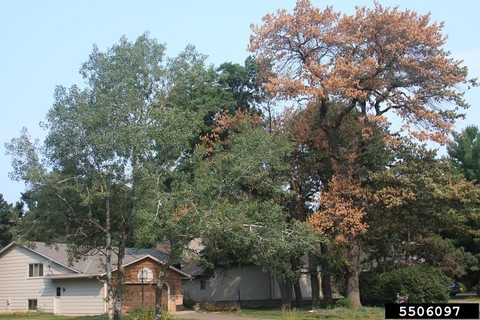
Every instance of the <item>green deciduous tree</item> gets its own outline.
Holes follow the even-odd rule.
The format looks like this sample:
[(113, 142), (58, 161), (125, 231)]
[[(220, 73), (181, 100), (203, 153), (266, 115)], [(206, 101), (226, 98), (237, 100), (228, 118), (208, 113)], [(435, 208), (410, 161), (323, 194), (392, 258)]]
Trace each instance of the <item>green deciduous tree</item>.
[[(81, 255), (94, 248), (105, 250), (106, 264), (106, 280), (108, 289), (109, 319), (120, 318), (123, 277), (123, 259), (126, 246), (130, 238), (134, 214), (135, 176), (143, 156), (151, 150), (152, 141), (149, 135), (152, 127), (151, 115), (158, 107), (158, 100), (164, 89), (160, 80), (164, 74), (164, 46), (144, 34), (134, 42), (130, 42), (124, 37), (105, 52), (101, 52), (95, 45), (89, 59), (79, 71), (87, 82), (84, 90), (74, 85), (70, 89), (60, 86), (55, 89), (55, 103), (48, 113), (44, 126), (48, 132), (42, 149), (36, 149), (35, 144), (30, 142), (26, 132), (6, 146), (13, 156), (14, 177), (27, 183), (28, 204), (30, 212), (26, 221), (37, 224), (36, 229), (42, 230), (47, 242), (63, 240), (71, 244), (72, 252)], [(115, 284), (112, 274), (112, 254), (119, 256)]]
[(190, 45), (176, 57), (168, 59), (166, 64), (165, 91), (152, 117), (150, 137), (152, 142), (151, 149), (142, 156), (142, 164), (134, 178), (136, 203), (136, 226), (135, 237), (138, 244), (153, 246), (160, 242), (166, 243), (170, 251), (168, 260), (160, 266), (156, 292), (156, 319), (161, 319), (161, 307), (163, 282), (166, 271), (172, 264), (177, 264), (180, 259), (195, 253), (188, 250), (190, 241), (200, 236), (205, 224), (209, 224), (212, 218), (205, 206), (205, 200), (197, 194), (205, 192), (206, 185), (196, 185), (197, 177), (197, 163), (202, 161), (195, 147), (201, 143), (201, 137), (209, 135), (215, 125), (215, 116), (227, 110), (233, 110), (235, 105), (232, 94), (219, 85), (219, 75), (213, 66), (206, 64), (206, 56), (196, 51), (194, 46)]
[(286, 306), (290, 305), (292, 298), (292, 285), (299, 277), (300, 258), (312, 248), (313, 237), (307, 225), (301, 222), (292, 220), (282, 203), (282, 199), (289, 196), (288, 184), (283, 172), (290, 166), (285, 160), (292, 150), (292, 146), (283, 134), (271, 134), (263, 128), (263, 123), (259, 117), (244, 111), (232, 116), (224, 115), (217, 118), (217, 126), (198, 149), (200, 157), (206, 159), (199, 162), (195, 177), (196, 193), (200, 199), (204, 210), (213, 216), (203, 227), (202, 243), (205, 247), (203, 254), (207, 267), (226, 267), (239, 264), (254, 264), (275, 275), (281, 287), (282, 303)]
[[(45, 126), (49, 131), (42, 152), (29, 140), (26, 132), (18, 139), (13, 139), (8, 149), (14, 156), (15, 177), (27, 181), (30, 212), (28, 222), (41, 224), (45, 240), (62, 239), (72, 244), (78, 257), (91, 248), (106, 249), (107, 267), (107, 278), (111, 316), (118, 318), (120, 313), (123, 278), (122, 260), (126, 244), (135, 240), (136, 244), (154, 246), (159, 242), (167, 241), (171, 250), (169, 260), (158, 266), (159, 273), (156, 294), (156, 319), (162, 319), (161, 299), (165, 271), (180, 258), (191, 239), (197, 237), (203, 212), (199, 211), (190, 187), (194, 178), (195, 147), (200, 141), (200, 137), (208, 134), (214, 125), (215, 115), (234, 106), (232, 94), (219, 85), (218, 75), (213, 66), (206, 66), (206, 56), (199, 53), (190, 45), (175, 58), (164, 59), (164, 47), (144, 34), (133, 43), (124, 38), (105, 53), (101, 52), (95, 47), (90, 59), (82, 66), (81, 73), (87, 81), (86, 89), (58, 87), (55, 94), (56, 102), (49, 114)], [(113, 281), (110, 260), (115, 248), (118, 259), (115, 285)], [(40, 160), (40, 153), (45, 161)]]
[(258, 109), (258, 105), (263, 101), (262, 83), (266, 81), (266, 77), (262, 77), (262, 75), (259, 63), (249, 56), (245, 61), (244, 66), (236, 63), (226, 62), (220, 65), (218, 70), (220, 74), (219, 83), (223, 86), (225, 90), (232, 93), (233, 97), (236, 102), (235, 109)]

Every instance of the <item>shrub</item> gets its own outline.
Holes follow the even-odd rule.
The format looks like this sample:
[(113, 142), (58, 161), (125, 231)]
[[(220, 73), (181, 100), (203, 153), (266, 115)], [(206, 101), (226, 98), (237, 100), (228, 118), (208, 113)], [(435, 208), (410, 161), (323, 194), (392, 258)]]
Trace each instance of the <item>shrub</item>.
[(362, 303), (366, 305), (371, 305), (382, 306), (386, 303), (390, 303), (395, 302), (397, 293), (408, 295), (409, 298), (408, 303), (424, 303), (447, 302), (449, 298), (447, 285), (449, 280), (437, 269), (430, 267), (414, 267), (395, 270), (380, 275), (372, 273), (367, 273), (361, 277), (361, 293)]
[[(124, 317), (129, 320), (154, 320), (155, 318), (155, 310), (152, 308), (135, 308), (128, 316)], [(174, 320), (173, 316), (168, 313), (169, 312), (163, 311), (162, 312), (162, 319), (165, 320)]]
[(376, 306), (380, 306), (383, 304), (378, 300), (381, 300), (380, 275), (379, 273), (371, 271), (367, 271), (360, 274), (360, 296), (362, 305)]
[(201, 307), (204, 311), (208, 312), (212, 312), (216, 311), (216, 307), (217, 307), (215, 302), (213, 301), (204, 301), (201, 303)]
[(354, 305), (352, 301), (350, 299), (346, 298), (342, 299), (341, 299), (337, 301), (336, 300), (335, 307), (337, 307), (350, 309), (354, 309)]
[(194, 305), (196, 304), (196, 301), (190, 297), (189, 293), (187, 292), (184, 293), (183, 302), (183, 306), (187, 309), (194, 309)]

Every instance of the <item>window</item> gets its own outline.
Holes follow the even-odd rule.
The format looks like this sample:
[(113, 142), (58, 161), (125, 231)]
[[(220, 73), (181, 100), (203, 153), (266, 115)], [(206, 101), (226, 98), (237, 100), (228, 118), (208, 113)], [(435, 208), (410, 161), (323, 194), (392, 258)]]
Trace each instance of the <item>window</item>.
[(200, 289), (202, 290), (206, 290), (206, 280), (202, 279), (201, 281), (200, 279)]
[(61, 296), (61, 287), (56, 287), (56, 296), (59, 297)]
[(33, 264), (29, 264), (29, 277), (43, 277), (43, 264), (37, 263)]
[(28, 302), (28, 310), (37, 310), (38, 300), (36, 299), (29, 299)]

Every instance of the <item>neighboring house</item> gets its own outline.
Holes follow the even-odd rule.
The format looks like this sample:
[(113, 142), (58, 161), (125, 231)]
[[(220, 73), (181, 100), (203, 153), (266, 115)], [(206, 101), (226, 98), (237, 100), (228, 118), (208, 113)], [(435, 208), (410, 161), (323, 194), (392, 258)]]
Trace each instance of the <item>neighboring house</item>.
[[(57, 314), (70, 315), (97, 315), (107, 312), (104, 257), (98, 250), (82, 260), (69, 263), (67, 251), (68, 247), (64, 244), (58, 244), (51, 247), (39, 242), (33, 242), (25, 245), (13, 242), (0, 251), (0, 312), (11, 312), (29, 310), (40, 310)], [(155, 290), (159, 265), (167, 256), (159, 251), (151, 249), (134, 249), (128, 248), (124, 259), (125, 279), (123, 302), (124, 307), (131, 309), (141, 306), (154, 306)], [(181, 290), (181, 280), (190, 276), (176, 268), (170, 267), (165, 276), (163, 307), (169, 310), (183, 309), (183, 298)]]
[[(202, 268), (192, 268), (188, 273), (192, 275), (192, 279), (184, 280), (182, 284), (182, 290), (184, 295), (198, 302), (209, 301), (239, 303), (243, 306), (269, 306), (273, 305), (281, 299), (280, 289), (278, 283), (273, 275), (262, 271), (260, 267), (254, 266), (244, 266), (231, 268), (227, 270), (217, 270), (213, 277), (204, 278)], [(302, 297), (307, 300), (311, 300), (312, 296), (309, 275), (303, 274), (300, 280), (300, 285), (302, 293)]]
[[(271, 273), (263, 272), (260, 267), (252, 265), (240, 267), (234, 267), (227, 270), (223, 269), (217, 269), (214, 275), (206, 277), (202, 267), (192, 264), (184, 269), (192, 278), (182, 280), (182, 293), (197, 302), (210, 301), (236, 303), (240, 303), (244, 306), (272, 306), (279, 303), (281, 296), (279, 285), (275, 278)], [(306, 300), (311, 300), (312, 296), (310, 280), (310, 275), (305, 271), (299, 280), (302, 296)], [(195, 239), (190, 242), (189, 246), (189, 250), (199, 253), (204, 247), (199, 239)]]

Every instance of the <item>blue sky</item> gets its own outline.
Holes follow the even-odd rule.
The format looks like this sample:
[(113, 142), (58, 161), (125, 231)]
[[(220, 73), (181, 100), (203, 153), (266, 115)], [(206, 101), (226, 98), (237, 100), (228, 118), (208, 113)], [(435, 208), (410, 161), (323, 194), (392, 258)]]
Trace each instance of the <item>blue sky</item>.
[[(19, 199), (24, 187), (22, 183), (12, 181), (7, 177), (11, 169), (11, 158), (5, 155), (4, 144), (20, 134), (21, 127), (27, 127), (32, 137), (43, 139), (45, 132), (38, 126), (53, 103), (53, 93), (56, 85), (70, 86), (74, 84), (83, 85), (83, 80), (78, 73), (81, 63), (87, 60), (95, 43), (103, 52), (123, 35), (132, 41), (147, 30), (150, 36), (167, 45), (167, 55), (173, 57), (189, 44), (195, 45), (198, 51), (209, 56), (209, 62), (218, 65), (227, 61), (242, 64), (248, 55), (246, 48), (249, 40), (251, 23), (260, 23), (263, 15), (273, 12), (280, 8), (293, 9), (296, 0), (244, 0), (240, 1), (200, 0), (178, 0), (174, 1), (148, 0), (1, 0), (0, 6), (0, 191), (8, 202), (13, 203)], [(397, 1), (385, 0), (379, 2), (385, 6), (399, 5), (401, 9), (410, 9), (422, 14), (432, 12), (431, 21), (445, 21), (444, 33), (449, 36), (446, 46), (454, 58), (464, 60), (464, 64), (469, 68), (470, 77), (480, 77), (480, 39), (477, 20), (480, 9), (480, 0), (435, 0)], [(460, 130), (468, 124), (480, 125), (480, 87), (466, 93), (465, 97), (472, 107), (467, 111), (467, 119), (458, 123), (455, 129)], [(354, 0), (331, 1), (311, 0), (317, 8), (332, 4), (335, 10), (353, 14), (355, 5), (373, 7), (374, 1)]]

